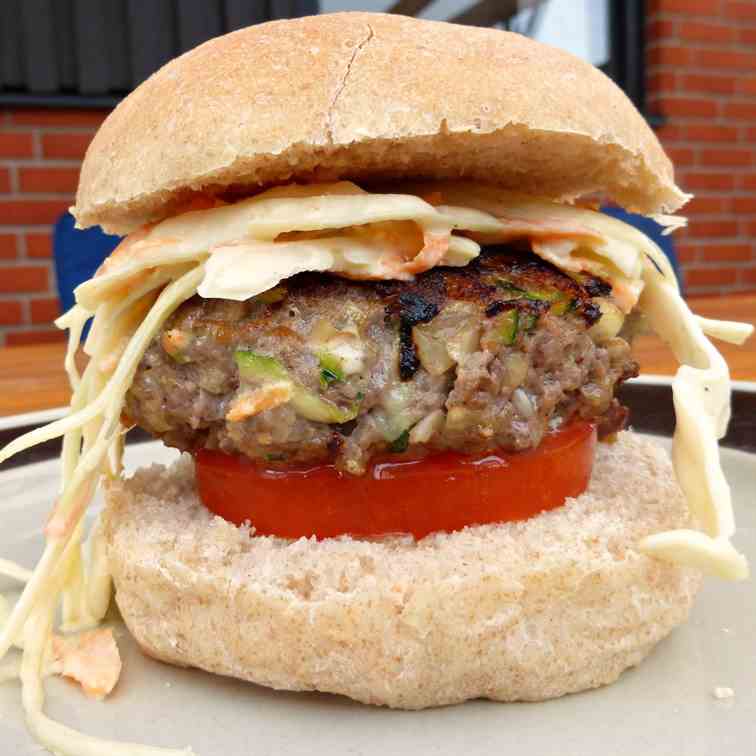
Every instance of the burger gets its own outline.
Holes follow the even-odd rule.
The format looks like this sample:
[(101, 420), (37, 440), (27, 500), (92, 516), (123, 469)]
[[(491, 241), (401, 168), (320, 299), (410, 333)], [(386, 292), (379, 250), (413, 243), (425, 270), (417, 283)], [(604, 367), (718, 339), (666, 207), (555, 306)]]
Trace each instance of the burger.
[[(747, 577), (747, 562), (730, 543), (735, 524), (716, 446), (729, 420), (729, 375), (725, 362), (704, 334), (741, 343), (750, 327), (691, 315), (664, 253), (640, 231), (597, 210), (606, 201), (654, 217), (670, 230), (685, 220), (673, 214), (688, 198), (674, 183), (672, 165), (640, 114), (608, 77), (567, 53), (507, 32), (377, 14), (345, 13), (263, 24), (212, 40), (163, 67), (114, 109), (95, 137), (84, 160), (74, 213), (80, 227), (96, 225), (126, 237), (93, 278), (76, 289), (77, 304), (58, 323), (71, 331), (67, 364), (74, 392), (69, 416), (12, 443), (1, 456), (63, 434), (63, 488), (46, 528), (47, 549), (5, 627), (3, 654), (30, 616), (49, 631), (59, 595), (67, 629), (95, 624), (108, 608), (111, 576), (120, 613), (143, 652), (158, 659), (283, 689), (328, 691), (372, 704), (415, 710), (478, 698), (537, 701), (611, 683), (686, 618), (705, 572), (732, 579)], [(639, 371), (629, 346), (634, 333), (648, 325), (668, 343), (682, 365), (672, 386), (677, 417), (672, 464), (658, 446), (632, 433), (616, 389)], [(123, 434), (134, 425), (187, 454), (170, 467), (152, 466), (125, 478), (120, 467)], [(82, 553), (84, 513), (98, 484), (104, 483), (107, 507)], [(25, 698), (31, 728), (47, 744), (40, 702)], [(88, 319), (87, 368), (80, 375), (73, 356)], [(45, 635), (24, 652), (43, 654)]]

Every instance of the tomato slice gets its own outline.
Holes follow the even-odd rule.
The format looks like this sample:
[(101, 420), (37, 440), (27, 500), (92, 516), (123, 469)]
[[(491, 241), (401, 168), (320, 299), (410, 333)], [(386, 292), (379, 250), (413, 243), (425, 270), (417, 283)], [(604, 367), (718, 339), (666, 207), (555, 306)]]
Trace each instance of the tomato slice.
[(250, 520), (259, 535), (274, 535), (287, 538), (311, 537), (323, 538), (343, 535), (374, 536), (392, 533), (410, 533), (419, 539), (435, 531), (454, 531), (473, 524), (522, 520), (562, 505), (566, 499), (584, 492), (590, 479), (596, 442), (595, 426), (584, 423), (576, 423), (545, 437), (538, 449), (516, 453), (499, 453), (473, 457), (449, 451), (418, 460), (382, 459), (372, 464), (363, 478), (342, 474), (330, 465), (285, 470), (265, 468), (245, 458), (202, 449), (195, 455), (199, 495), (208, 509), (236, 525)]

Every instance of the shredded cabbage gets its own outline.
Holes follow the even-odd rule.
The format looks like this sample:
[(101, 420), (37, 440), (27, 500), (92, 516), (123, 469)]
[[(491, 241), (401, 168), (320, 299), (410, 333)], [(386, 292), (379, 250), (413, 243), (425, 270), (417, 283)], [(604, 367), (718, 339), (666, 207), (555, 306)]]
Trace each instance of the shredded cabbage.
[[(23, 702), (29, 729), (40, 744), (56, 753), (70, 756), (109, 755), (150, 756), (192, 753), (188, 750), (155, 749), (91, 738), (50, 720), (43, 714), (44, 698), (43, 680), (55, 608), (63, 598), (63, 628), (72, 631), (97, 625), (106, 613), (112, 593), (104, 546), (99, 526), (94, 528), (87, 547), (82, 551), (83, 517), (100, 477), (113, 471), (109, 453), (121, 444), (120, 416), (125, 396), (142, 355), (159, 328), (180, 303), (194, 294), (205, 272), (201, 263), (174, 278), (156, 297), (152, 290), (144, 291), (141, 297), (131, 297), (131, 307), (106, 307), (110, 323), (99, 324), (102, 333), (83, 377), (72, 371), (74, 391), (69, 416), (15, 440), (0, 452), (0, 461), (43, 440), (64, 435), (62, 490), (45, 530), (47, 545), (32, 575), (6, 564), (0, 564), (2, 573), (22, 579), (27, 583), (18, 601), (2, 625), (0, 636), (0, 660), (14, 645), (24, 647), (19, 673), (23, 688)], [(136, 326), (117, 364), (108, 376), (101, 371), (102, 356), (116, 345), (123, 320), (134, 325), (133, 310), (141, 311), (140, 302), (145, 296), (154, 301), (145, 317)], [(75, 307), (62, 321), (78, 328), (92, 313)], [(74, 366), (72, 354), (78, 342), (69, 342), (69, 364)], [(165, 283), (164, 276), (152, 278), (156, 288)]]

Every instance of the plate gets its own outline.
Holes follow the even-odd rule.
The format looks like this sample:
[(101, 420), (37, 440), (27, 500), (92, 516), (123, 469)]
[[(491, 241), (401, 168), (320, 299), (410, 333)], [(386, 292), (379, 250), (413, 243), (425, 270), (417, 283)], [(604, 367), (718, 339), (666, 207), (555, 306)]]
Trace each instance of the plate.
[[(708, 578), (688, 623), (662, 642), (642, 665), (623, 674), (615, 685), (543, 703), (509, 704), (475, 701), (457, 706), (411, 713), (365, 706), (330, 694), (279, 692), (194, 670), (177, 669), (143, 657), (116, 616), (111, 619), (125, 664), (119, 686), (105, 702), (88, 701), (73, 684), (56, 678), (47, 681), (47, 713), (57, 720), (98, 737), (172, 747), (190, 746), (204, 756), (346, 754), (378, 756), (389, 754), (532, 754), (538, 756), (704, 756), (752, 753), (756, 712), (756, 596), (752, 583), (728, 583)], [(31, 568), (42, 547), (41, 526), (58, 487), (58, 461), (50, 460), (0, 472), (0, 554)], [(756, 455), (732, 449), (722, 449), (723, 466), (733, 489), (739, 526), (735, 542), (756, 565), (756, 509), (752, 502), (756, 469)], [(0, 752), (20, 756), (37, 756), (40, 751), (24, 727), (18, 682), (0, 684)], [(127, 446), (126, 469), (172, 459), (176, 454), (153, 442)], [(716, 687), (733, 688), (734, 697), (719, 700), (712, 695)], [(7, 592), (13, 585), (0, 579), (0, 591)]]

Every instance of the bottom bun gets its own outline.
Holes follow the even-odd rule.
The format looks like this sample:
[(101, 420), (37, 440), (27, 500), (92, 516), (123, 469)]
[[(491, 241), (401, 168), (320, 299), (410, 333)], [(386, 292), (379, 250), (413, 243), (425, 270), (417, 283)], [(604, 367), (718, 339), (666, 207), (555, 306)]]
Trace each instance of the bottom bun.
[(195, 667), (280, 689), (328, 691), (368, 703), (411, 709), (455, 703), (479, 697), (505, 701), (546, 699), (610, 683), (626, 669), (639, 663), (663, 637), (686, 619), (701, 580), (699, 572), (657, 561), (638, 552), (637, 541), (648, 534), (689, 525), (689, 517), (665, 452), (649, 441), (625, 432), (614, 445), (600, 444), (589, 491), (560, 508), (523, 522), (472, 527), (452, 534), (437, 533), (418, 542), (401, 536), (372, 540), (338, 539), (289, 541), (253, 535), (249, 528), (238, 528), (207, 512), (196, 496), (192, 461), (187, 456), (168, 469), (156, 465), (108, 487), (105, 529), (118, 606), (131, 633), (146, 653), (169, 663)]

